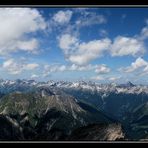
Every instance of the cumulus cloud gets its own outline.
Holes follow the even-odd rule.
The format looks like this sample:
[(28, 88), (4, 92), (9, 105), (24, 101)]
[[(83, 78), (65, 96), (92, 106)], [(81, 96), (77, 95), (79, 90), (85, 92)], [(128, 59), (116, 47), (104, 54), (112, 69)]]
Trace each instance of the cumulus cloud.
[(38, 42), (35, 38), (27, 36), (28, 34), (33, 33), (39, 30), (43, 30), (46, 28), (46, 24), (44, 19), (40, 13), (37, 9), (25, 8), (0, 8), (0, 37), (1, 35), (0, 42), (0, 55), (3, 55), (11, 53), (22, 50), (25, 51), (31, 51), (36, 50), (38, 46)]
[(59, 46), (62, 50), (66, 59), (72, 63), (79, 65), (85, 65), (92, 61), (93, 60), (100, 57), (104, 55), (105, 52), (111, 54), (111, 56), (127, 56), (129, 55), (135, 57), (140, 56), (144, 54), (146, 50), (145, 51), (145, 46), (143, 41), (137, 38), (133, 37), (129, 37), (119, 36), (114, 39), (113, 42), (108, 38), (98, 39), (100, 40), (94, 40), (86, 42), (83, 42), (78, 39), (79, 38), (70, 34), (64, 34), (59, 37), (58, 38)]
[(121, 70), (128, 73), (133, 72), (142, 68), (145, 68), (143, 69), (145, 73), (146, 71), (148, 66), (148, 62), (143, 59), (140, 57), (136, 59), (136, 61), (131, 63), (131, 65), (125, 68), (121, 68), (120, 70)]
[(78, 19), (77, 20), (75, 23), (76, 26), (80, 28), (82, 27), (95, 25), (98, 24), (103, 24), (107, 22), (107, 20), (104, 15), (93, 13), (95, 12), (83, 11), (83, 14), (81, 10), (81, 17)]
[(19, 41), (16, 43), (17, 44), (12, 47), (15, 49), (19, 49), (23, 51), (34, 52), (34, 49), (37, 49), (38, 45), (38, 41), (36, 39), (32, 39), (28, 41)]
[(52, 65), (46, 64), (48, 65), (44, 65), (43, 72), (43, 77), (47, 77), (48, 76), (52, 73), (57, 72), (62, 72), (66, 70), (66, 66), (64, 65), (54, 64), (50, 64)]
[(79, 34), (81, 28), (99, 24), (103, 24), (107, 22), (107, 20), (105, 16), (101, 14), (97, 14), (96, 12), (89, 11), (89, 9), (77, 8), (71, 8), (73, 9), (65, 10), (61, 10), (51, 16), (51, 18), (48, 22), (48, 31), (50, 32), (55, 31), (56, 33), (58, 32), (59, 34), (63, 33), (63, 34), (67, 33), (69, 34), (73, 32), (74, 33)]
[(110, 72), (110, 68), (103, 64), (101, 65), (93, 65), (89, 64), (84, 66), (82, 65), (78, 65), (74, 64), (70, 65), (54, 64), (50, 65), (45, 65), (44, 68), (44, 76), (47, 76), (51, 74), (52, 73), (57, 72), (72, 71), (93, 71), (99, 74), (106, 74)]
[(77, 46), (73, 54), (71, 55), (70, 55), (69, 59), (70, 61), (79, 65), (83, 65), (86, 64), (95, 59), (102, 56), (103, 52), (107, 49), (108, 49), (108, 48), (110, 44), (110, 40), (106, 38), (105, 39), (99, 40), (95, 40), (85, 43), (87, 42), (83, 42), (78, 45), (78, 48)]
[(55, 15), (54, 13), (53, 19), (56, 23), (61, 24), (69, 23), (69, 22), (71, 19), (73, 12), (69, 10), (65, 11), (59, 10), (61, 11), (58, 11)]
[(13, 75), (15, 75), (19, 74), (25, 70), (33, 70), (39, 66), (38, 64), (34, 63), (28, 63), (30, 64), (25, 63), (22, 61), (20, 61), (18, 62), (13, 59), (8, 59), (10, 60), (7, 60), (3, 63), (2, 68), (8, 72), (9, 73)]
[(95, 71), (96, 73), (101, 74), (105, 74), (110, 72), (110, 68), (108, 67), (104, 64), (97, 66), (96, 70)]
[(38, 66), (39, 68), (39, 64), (35, 63), (33, 63), (24, 65), (23, 66), (25, 70), (32, 70), (37, 68)]
[(145, 53), (145, 49), (144, 44), (142, 41), (135, 38), (120, 36), (119, 36), (115, 38), (112, 44), (110, 51), (112, 56), (123, 56), (130, 55), (134, 56), (143, 55)]
[(89, 64), (84, 66), (73, 64), (69, 66), (68, 69), (68, 70), (73, 71), (85, 71), (94, 70), (97, 66), (98, 65), (93, 65)]
[(101, 76), (94, 76), (90, 78), (93, 80), (97, 80), (100, 81), (105, 79)]
[(90, 41), (86, 43), (87, 42), (81, 42), (75, 37), (69, 34), (64, 34), (58, 39), (59, 41), (59, 46), (62, 50), (67, 60), (75, 64), (80, 65), (84, 65), (95, 59), (99, 57), (101, 57), (105, 50), (109, 48), (111, 42), (110, 39), (106, 38), (100, 40), (96, 40)]
[[(136, 35), (132, 37), (120, 36), (118, 36), (112, 40), (108, 38), (105, 38), (106, 35), (107, 37), (107, 31), (103, 29), (100, 29), (99, 32), (102, 37), (104, 36), (105, 37), (101, 39), (89, 41), (88, 42), (82, 41), (77, 37), (80, 33), (79, 30), (81, 27), (90, 26), (97, 24), (102, 24), (107, 22), (107, 20), (103, 15), (97, 14), (86, 9), (82, 10), (80, 8), (80, 11), (76, 9), (77, 10), (72, 13), (80, 13), (80, 16), (76, 19), (74, 24), (69, 26), (68, 25), (66, 29), (63, 30), (66, 30), (70, 28), (70, 31), (62, 31), (62, 35), (58, 36), (59, 46), (62, 50), (65, 56), (66, 60), (70, 61), (72, 63), (79, 65), (83, 65), (87, 64), (93, 60), (97, 58), (102, 56), (105, 51), (112, 56), (132, 56), (137, 57), (143, 55), (146, 51), (143, 39), (141, 38), (146, 38), (148, 35), (147, 27), (143, 28), (142, 32), (141, 30), (141, 35)], [(77, 34), (75, 35), (71, 35), (75, 33)], [(122, 16), (125, 17), (125, 16), (126, 15)]]
[(141, 72), (141, 76), (144, 75), (148, 74), (148, 64), (144, 69), (142, 74)]
[(46, 65), (44, 66), (44, 70), (50, 73), (60, 71), (65, 71), (66, 70), (66, 66), (65, 65), (53, 64), (51, 65)]
[[(62, 35), (58, 36), (59, 46), (62, 50), (65, 56), (66, 60), (70, 61), (72, 63), (79, 65), (84, 65), (101, 56), (103, 56), (104, 51), (114, 57), (115, 56), (132, 56), (137, 57), (143, 55), (146, 51), (143, 39), (148, 37), (148, 31), (147, 26), (142, 29), (141, 34), (136, 35), (132, 37), (122, 36), (118, 36), (116, 37), (112, 40), (108, 38), (104, 38), (107, 36), (107, 31), (103, 29), (100, 29), (99, 32), (102, 37), (105, 36), (102, 39), (89, 41), (87, 42), (79, 40), (78, 36), (80, 32), (79, 33), (79, 29), (81, 29), (81, 27), (90, 26), (97, 24), (102, 24), (107, 22), (107, 19), (103, 15), (95, 13), (96, 12), (89, 11), (89, 9), (74, 9), (73, 13), (77, 13), (81, 15), (74, 21), (76, 23), (68, 25), (65, 29), (62, 30), (69, 30), (67, 31), (62, 31)], [(126, 14), (121, 17), (126, 18)], [(71, 35), (75, 33), (77, 34), (75, 35)], [(71, 10), (66, 10), (69, 11)]]
[(44, 68), (45, 72), (43, 73), (49, 74), (53, 72), (57, 72), (70, 71), (84, 71), (87, 70), (85, 71), (90, 70), (94, 68), (92, 65), (84, 66), (79, 66), (74, 64), (70, 65), (64, 65), (58, 64), (55, 64), (51, 65), (45, 65)]
[(31, 77), (31, 79), (35, 79), (40, 77), (39, 76), (35, 74), (32, 74)]
[(148, 26), (144, 26), (146, 27), (142, 28), (141, 33), (139, 37), (141, 40), (144, 40), (148, 38)]
[(108, 32), (104, 29), (100, 29), (99, 32), (100, 36), (104, 37), (108, 35)]
[[(8, 54), (13, 53), (20, 51), (22, 51), (30, 53), (38, 53), (37, 48), (38, 50), (38, 44), (39, 46), (38, 40), (34, 38), (30, 39), (29, 41), (25, 41), (17, 40), (19, 41), (14, 40), (16, 41), (11, 41), (5, 45), (5, 47), (0, 49), (0, 55), (4, 56)], [(7, 48), (7, 50), (3, 50), (5, 49)]]
[(116, 81), (120, 79), (122, 77), (111, 77), (107, 80), (112, 81)]
[(13, 59), (10, 59), (4, 62), (2, 67), (8, 71), (9, 73), (13, 74), (17, 74), (21, 73), (22, 69), (22, 65), (15, 63)]
[(66, 34), (62, 35), (62, 36), (58, 38), (59, 42), (59, 46), (63, 51), (66, 56), (67, 54), (68, 56), (69, 52), (73, 52), (74, 48), (74, 46), (78, 46), (78, 39), (76, 37), (69, 34)]
[(148, 39), (148, 19), (146, 19), (145, 22), (146, 25), (142, 28), (140, 34), (138, 36), (139, 39), (144, 41), (144, 40)]

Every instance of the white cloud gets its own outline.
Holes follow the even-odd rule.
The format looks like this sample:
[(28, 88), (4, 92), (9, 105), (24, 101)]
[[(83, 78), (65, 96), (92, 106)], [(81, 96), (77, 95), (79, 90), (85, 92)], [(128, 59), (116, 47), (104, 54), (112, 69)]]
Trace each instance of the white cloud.
[(52, 73), (57, 72), (62, 72), (66, 70), (68, 68), (64, 65), (55, 64), (49, 65), (48, 64), (44, 66), (43, 75), (43, 77), (46, 77)]
[(38, 46), (38, 41), (36, 39), (32, 39), (29, 41), (18, 41), (15, 48), (13, 49), (17, 48), (23, 51), (33, 52), (35, 48), (36, 50)]
[(138, 35), (137, 36), (138, 39), (142, 41), (146, 41), (144, 40), (148, 39), (148, 19), (145, 19), (145, 25), (141, 30), (140, 34)]
[(110, 40), (106, 38), (105, 39), (99, 40), (95, 40), (85, 43), (86, 42), (80, 43), (78, 47), (76, 47), (75, 51), (71, 56), (70, 54), (69, 60), (73, 63), (80, 65), (82, 65), (86, 64), (95, 59), (102, 56), (103, 52), (108, 48), (110, 44)]
[(101, 74), (105, 74), (110, 72), (110, 68), (103, 64), (102, 65), (98, 65), (95, 71), (96, 73)]
[(143, 71), (147, 73), (148, 71), (148, 63), (147, 65), (144, 69)]
[(14, 59), (10, 59), (6, 61), (3, 63), (3, 68), (7, 70), (9, 73), (13, 74), (17, 74), (21, 73), (22, 69), (22, 65), (14, 62)]
[(134, 56), (143, 55), (145, 53), (145, 49), (144, 44), (143, 42), (135, 38), (133, 38), (127, 37), (119, 36), (115, 38), (110, 50), (112, 56), (123, 56), (130, 55)]
[(86, 71), (93, 70), (98, 66), (96, 65), (91, 65), (91, 64), (83, 66), (78, 65), (74, 64), (73, 64), (67, 68), (69, 69), (67, 70), (74, 71)]
[(50, 75), (52, 73), (57, 72), (72, 71), (91, 71), (95, 72), (99, 74), (106, 74), (110, 72), (110, 68), (103, 64), (101, 65), (93, 65), (89, 64), (84, 66), (82, 65), (78, 65), (74, 64), (70, 65), (54, 64), (52, 65), (45, 65), (44, 68), (43, 75), (46, 76)]
[(7, 54), (21, 50), (27, 51), (31, 51), (36, 50), (36, 49), (38, 45), (38, 41), (35, 39), (28, 36), (27, 35), (31, 33), (33, 33), (39, 30), (43, 30), (46, 28), (46, 24), (43, 17), (42, 17), (40, 13), (37, 9), (25, 8), (0, 8), (0, 37), (1, 35), (0, 42), (0, 55), (4, 55)]
[(101, 76), (94, 76), (90, 78), (93, 80), (97, 80), (100, 81), (105, 79)]
[(38, 67), (39, 65), (35, 63), (31, 63), (27, 64), (22, 61), (18, 61), (20, 62), (13, 60), (15, 59), (10, 59), (6, 61), (5, 61), (2, 66), (2, 68), (8, 72), (9, 73), (15, 75), (22, 73), (24, 70), (32, 70)]
[[(8, 43), (4, 46), (6, 47), (1, 48), (0, 51), (0, 55), (4, 56), (5, 55), (9, 54), (10, 53), (14, 53), (18, 51), (24, 51), (30, 53), (38, 53), (37, 49), (38, 49), (39, 44), (37, 39), (33, 38), (27, 41), (20, 41), (22, 40), (15, 41), (17, 40), (13, 41), (10, 41), (10, 43)], [(6, 51), (5, 49), (8, 47), (8, 48)]]
[(116, 81), (120, 79), (122, 77), (111, 77), (107, 80), (112, 81)]
[[(62, 49), (67, 60), (75, 64), (80, 65), (84, 65), (97, 58), (103, 55), (104, 52), (108, 53), (112, 56), (131, 56), (135, 57), (142, 56), (146, 51), (144, 41), (148, 36), (148, 28), (147, 26), (142, 29), (141, 34), (136, 35), (132, 37), (120, 36), (118, 36), (111, 41), (111, 39), (107, 38), (100, 39), (98, 40), (94, 40), (87, 42), (83, 42), (76, 36), (79, 36), (79, 32), (75, 35), (70, 35), (73, 33), (78, 31), (80, 29), (77, 29), (71, 33), (70, 32), (65, 34), (63, 33), (59, 38), (58, 36), (59, 43), (59, 47)], [(81, 28), (82, 27), (84, 22), (84, 26), (86, 26), (90, 24), (88, 22), (92, 23), (91, 19), (88, 19), (91, 15), (95, 17), (96, 17), (96, 14), (89, 12), (84, 10), (82, 16), (84, 16), (84, 18), (80, 18), (76, 21), (76, 25), (73, 26), (75, 26), (72, 30), (77, 26), (77, 28), (79, 28), (79, 23)], [(100, 35), (105, 37), (107, 34), (106, 30), (100, 29)], [(88, 21), (87, 23), (82, 19), (86, 19)]]
[(81, 13), (80, 17), (81, 15), (81, 17), (77, 19), (77, 20), (75, 24), (77, 25), (75, 26), (82, 28), (80, 27), (90, 26), (98, 24), (103, 24), (107, 22), (107, 20), (103, 15), (99, 15), (93, 12), (83, 11), (83, 13)]
[(147, 26), (143, 28), (142, 27), (141, 33), (139, 37), (141, 40), (144, 40), (148, 38), (148, 27)]
[(54, 64), (50, 65), (46, 64), (48, 65), (44, 65), (43, 72), (43, 77), (47, 77), (48, 76), (52, 73), (57, 72), (62, 72), (66, 70), (66, 66), (64, 65)]
[(59, 41), (59, 46), (62, 50), (63, 49), (64, 54), (69, 54), (70, 51), (72, 51), (72, 49), (75, 48), (73, 47), (78, 45), (78, 39), (74, 36), (69, 35), (71, 34), (66, 34), (62, 35), (59, 39), (58, 37)]
[(66, 66), (64, 65), (63, 65), (59, 67), (59, 71), (65, 71), (66, 70)]
[(121, 70), (128, 73), (133, 72), (140, 69), (140, 68), (144, 68), (144, 72), (145, 72), (147, 68), (146, 67), (148, 66), (148, 62), (143, 59), (140, 57), (138, 58), (137, 58), (135, 62), (131, 63), (131, 65), (125, 68), (121, 68)]
[(61, 24), (69, 23), (70, 20), (72, 16), (72, 11), (69, 10), (65, 11), (60, 10), (60, 11), (57, 12), (53, 17), (53, 19), (56, 23)]
[(33, 79), (39, 78), (39, 76), (35, 74), (32, 74), (31, 77)]
[(142, 28), (140, 35), (138, 36), (140, 40), (144, 40), (148, 38), (148, 19), (146, 19), (145, 22), (146, 25)]
[(90, 9), (91, 8), (87, 8), (83, 7), (85, 8), (72, 8), (72, 10), (76, 13), (82, 14), (86, 12), (88, 12), (86, 11)]
[[(78, 34), (81, 32), (79, 32), (82, 27), (85, 27), (99, 24), (103, 24), (107, 22), (107, 20), (104, 15), (98, 14), (94, 12), (90, 11), (86, 11), (90, 9), (88, 8), (72, 8), (72, 9), (64, 11), (61, 10), (59, 11), (55, 14), (53, 16), (48, 23), (48, 28), (50, 32), (53, 31), (57, 32), (57, 31), (61, 34), (69, 33), (68, 34), (74, 33)], [(74, 17), (72, 21), (71, 20), (71, 19), (74, 14)]]
[(97, 58), (102, 56), (105, 50), (109, 48), (111, 41), (107, 38), (106, 38), (99, 40), (95, 40), (87, 42), (88, 43), (84, 42), (80, 43), (80, 41), (75, 37), (69, 34), (64, 34), (58, 39), (59, 41), (59, 47), (62, 49), (67, 60), (75, 64), (80, 65), (84, 65)]
[(108, 32), (104, 29), (100, 29), (99, 32), (100, 36), (104, 37), (108, 35)]
[(30, 63), (32, 64), (28, 64), (24, 65), (24, 69), (27, 70), (32, 70), (37, 68), (38, 66), (39, 68), (39, 64), (35, 63)]

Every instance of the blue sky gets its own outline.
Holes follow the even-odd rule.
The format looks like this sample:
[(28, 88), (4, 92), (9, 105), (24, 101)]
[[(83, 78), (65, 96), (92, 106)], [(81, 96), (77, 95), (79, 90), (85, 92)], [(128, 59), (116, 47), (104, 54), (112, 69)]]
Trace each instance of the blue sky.
[(0, 77), (3, 79), (35, 79), (39, 81), (56, 80), (60, 80), (75, 81), (79, 80), (92, 81), (103, 83), (125, 83), (126, 81), (130, 81), (136, 84), (148, 84), (148, 42), (147, 44), (148, 36), (148, 8), (0, 8), (0, 37), (1, 35), (0, 44)]

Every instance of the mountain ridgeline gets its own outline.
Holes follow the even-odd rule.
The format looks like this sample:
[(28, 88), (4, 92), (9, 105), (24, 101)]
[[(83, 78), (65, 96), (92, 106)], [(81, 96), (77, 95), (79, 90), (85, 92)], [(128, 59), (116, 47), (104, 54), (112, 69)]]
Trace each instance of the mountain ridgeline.
[(49, 141), (56, 140), (88, 140), (103, 141), (126, 140), (147, 140), (148, 136), (148, 86), (139, 85), (135, 85), (130, 82), (126, 84), (98, 84), (91, 82), (86, 82), (82, 81), (78, 82), (67, 82), (63, 81), (57, 82), (52, 81), (44, 82), (37, 82), (33, 80), (17, 80), (13, 81), (9, 80), (0, 80), (0, 140), (45, 140)]

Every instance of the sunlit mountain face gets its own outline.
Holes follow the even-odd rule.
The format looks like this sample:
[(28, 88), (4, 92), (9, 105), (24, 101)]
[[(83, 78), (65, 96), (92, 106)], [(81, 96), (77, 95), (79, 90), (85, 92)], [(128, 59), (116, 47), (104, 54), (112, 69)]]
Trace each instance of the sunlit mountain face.
[(7, 140), (25, 140), (70, 141), (88, 140), (97, 141), (147, 141), (148, 137), (148, 62), (147, 54), (148, 26), (148, 8), (90, 8), (73, 8), (63, 7), (53, 8), (20, 8), (0, 8), (0, 104), (0, 141)]

